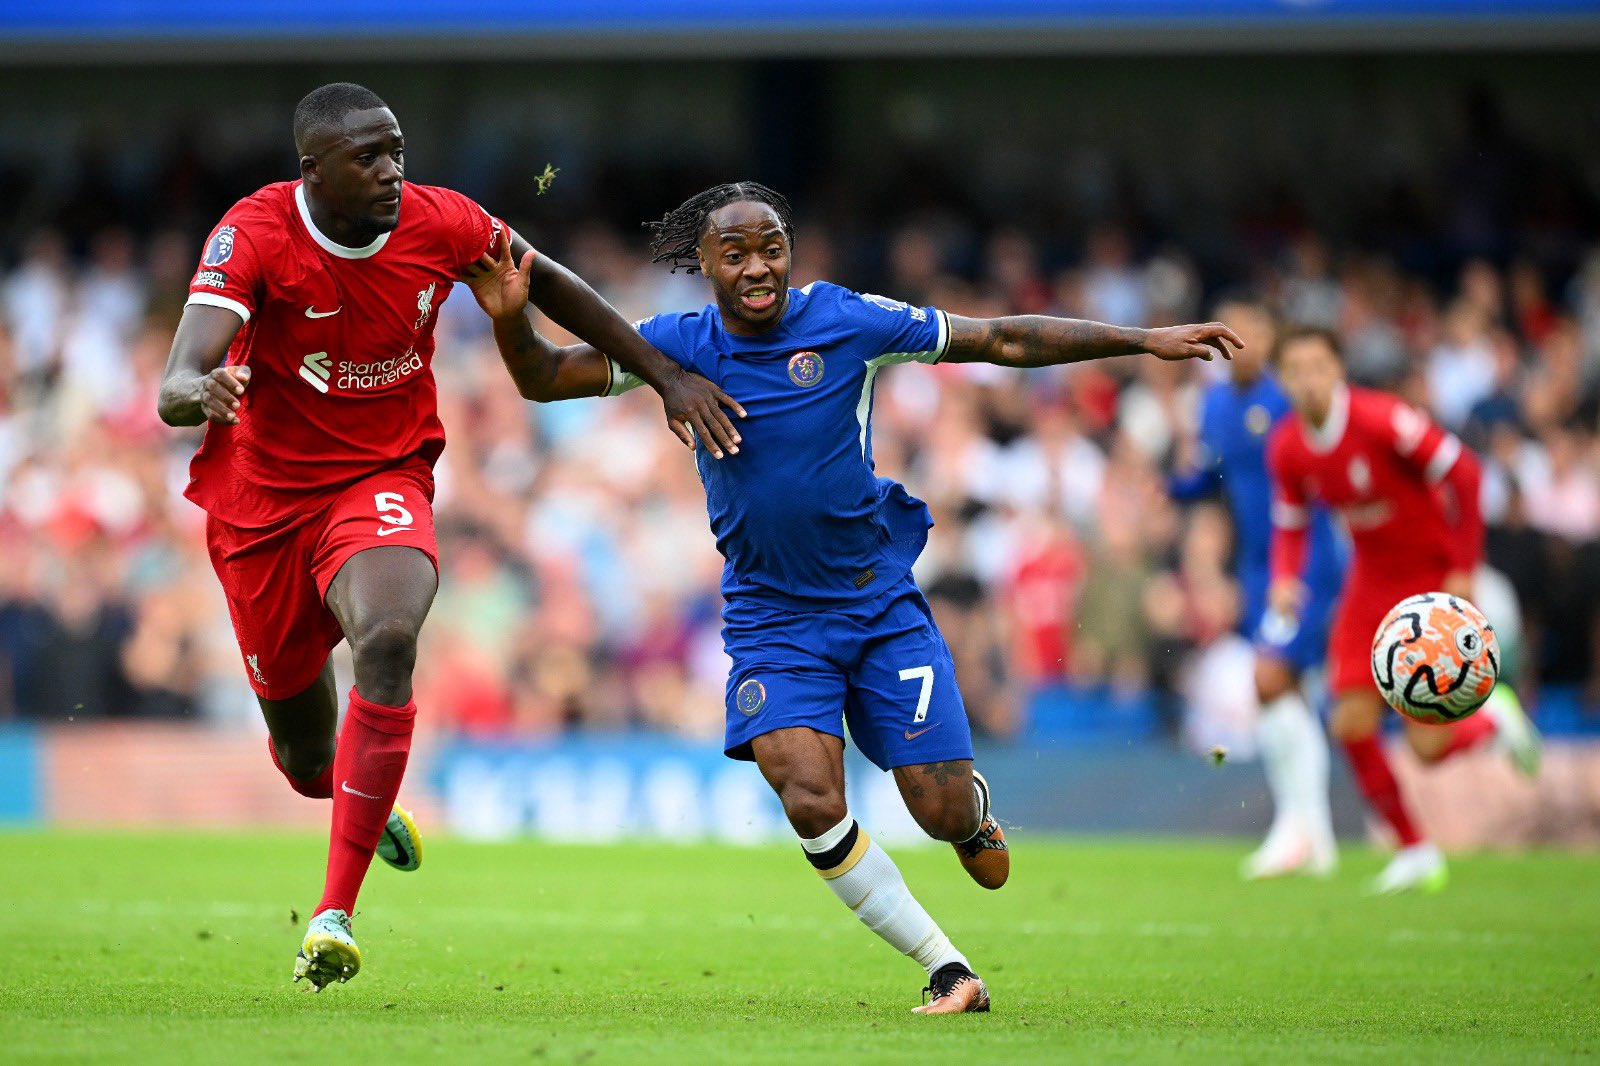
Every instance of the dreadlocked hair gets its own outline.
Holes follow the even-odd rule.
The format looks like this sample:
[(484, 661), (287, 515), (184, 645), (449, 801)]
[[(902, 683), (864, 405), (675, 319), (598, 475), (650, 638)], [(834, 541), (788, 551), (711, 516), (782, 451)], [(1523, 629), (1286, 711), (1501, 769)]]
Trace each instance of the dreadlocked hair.
[(710, 215), (721, 207), (738, 202), (762, 202), (773, 208), (786, 235), (792, 244), (794, 237), (792, 210), (785, 197), (762, 184), (746, 181), (719, 185), (698, 194), (664, 215), (660, 220), (643, 224), (652, 231), (651, 246), (653, 263), (670, 263), (674, 273), (681, 268), (692, 274), (698, 271), (698, 245)]

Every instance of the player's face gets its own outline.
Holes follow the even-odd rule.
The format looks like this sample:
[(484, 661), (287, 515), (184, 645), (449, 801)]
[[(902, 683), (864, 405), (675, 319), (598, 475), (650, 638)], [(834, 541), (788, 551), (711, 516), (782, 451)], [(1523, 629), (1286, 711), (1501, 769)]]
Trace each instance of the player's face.
[(1275, 342), (1275, 328), (1272, 318), (1266, 310), (1252, 303), (1230, 303), (1218, 305), (1215, 317), (1231, 326), (1244, 343), (1244, 348), (1236, 350), (1228, 365), (1232, 379), (1241, 385), (1256, 381)]
[(726, 205), (711, 214), (699, 247), (700, 269), (710, 279), (725, 327), (736, 334), (757, 334), (779, 323), (787, 305), (791, 246), (776, 212), (766, 203), (743, 201)]
[(403, 185), (404, 139), (394, 115), (387, 107), (352, 112), (346, 116), (342, 130), (321, 144), (315, 154), (302, 161), (302, 174), (308, 184), (316, 184), (316, 195), (323, 205), (364, 233), (374, 235), (393, 230), (398, 224)]
[(1287, 343), (1280, 354), (1279, 363), (1280, 380), (1295, 410), (1314, 425), (1320, 425), (1329, 413), (1335, 391), (1344, 378), (1342, 363), (1324, 339), (1316, 337), (1303, 337)]

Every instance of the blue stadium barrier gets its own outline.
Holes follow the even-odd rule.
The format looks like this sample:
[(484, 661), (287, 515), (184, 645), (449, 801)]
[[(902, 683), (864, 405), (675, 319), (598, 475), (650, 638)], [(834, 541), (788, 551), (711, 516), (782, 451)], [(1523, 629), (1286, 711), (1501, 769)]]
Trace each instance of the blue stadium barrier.
[(42, 813), (39, 736), (34, 728), (23, 725), (0, 726), (0, 823), (29, 823), (37, 821)]

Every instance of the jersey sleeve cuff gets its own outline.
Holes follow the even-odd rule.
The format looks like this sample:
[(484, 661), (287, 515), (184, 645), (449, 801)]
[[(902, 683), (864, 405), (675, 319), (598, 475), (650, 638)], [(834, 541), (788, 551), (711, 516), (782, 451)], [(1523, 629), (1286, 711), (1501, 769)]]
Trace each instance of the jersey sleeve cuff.
[(1460, 458), (1462, 448), (1459, 438), (1451, 434), (1443, 438), (1426, 464), (1425, 477), (1429, 483), (1437, 484), (1447, 476)]
[(190, 293), (184, 306), (197, 305), (217, 307), (232, 311), (239, 315), (244, 322), (248, 323), (252, 313), (250, 309), (241, 302), (219, 294), (203, 292)]
[(947, 352), (950, 336), (950, 331), (947, 314), (943, 310), (935, 309), (935, 313), (937, 317), (939, 330), (935, 349), (929, 361), (930, 365), (942, 362)]
[(604, 397), (619, 395), (635, 388), (643, 383), (641, 379), (625, 369), (608, 355), (606, 357), (609, 372), (607, 383), (600, 395)]

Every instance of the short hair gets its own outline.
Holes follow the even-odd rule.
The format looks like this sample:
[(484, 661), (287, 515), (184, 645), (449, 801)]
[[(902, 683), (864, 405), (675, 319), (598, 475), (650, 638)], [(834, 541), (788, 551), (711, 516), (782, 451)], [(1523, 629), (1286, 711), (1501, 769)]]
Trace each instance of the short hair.
[(781, 226), (792, 245), (794, 238), (792, 211), (786, 197), (757, 182), (743, 181), (720, 185), (699, 193), (665, 215), (658, 221), (644, 223), (654, 233), (651, 240), (652, 262), (670, 263), (672, 272), (682, 268), (691, 274), (698, 270), (698, 246), (710, 215), (721, 207), (738, 202), (759, 202), (770, 206), (777, 215)]
[(295, 108), (293, 120), (293, 134), (297, 152), (306, 156), (308, 146), (316, 134), (332, 126), (340, 124), (347, 115), (353, 112), (387, 107), (384, 101), (369, 89), (357, 84), (346, 82), (337, 82), (324, 85), (313, 90), (301, 99)]
[(1235, 305), (1253, 308), (1261, 311), (1276, 321), (1276, 316), (1267, 300), (1256, 289), (1245, 287), (1233, 287), (1224, 290), (1213, 299), (1211, 304), (1212, 308), (1220, 308), (1226, 305)]
[(1338, 362), (1344, 364), (1344, 353), (1341, 340), (1336, 332), (1326, 327), (1297, 325), (1282, 331), (1275, 344), (1272, 354), (1272, 362), (1276, 364), (1280, 361), (1283, 353), (1290, 344), (1305, 340), (1318, 340), (1325, 344)]

